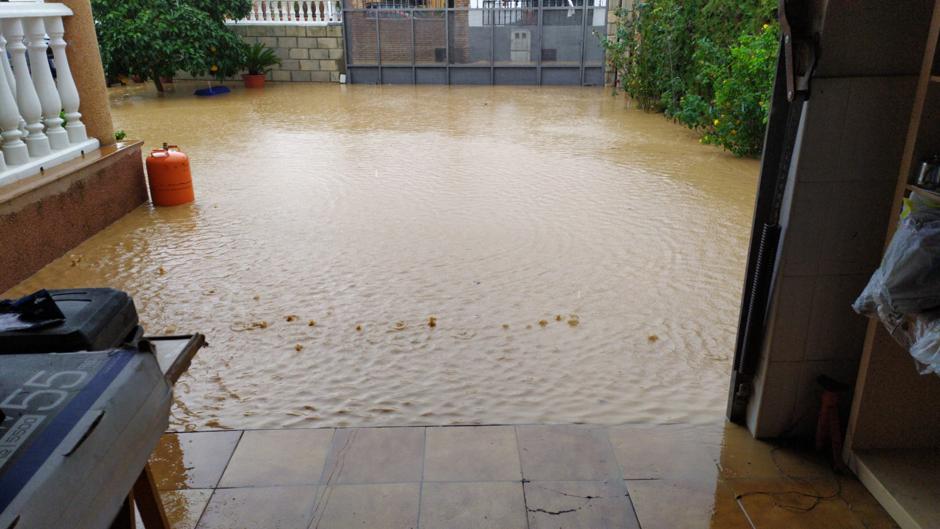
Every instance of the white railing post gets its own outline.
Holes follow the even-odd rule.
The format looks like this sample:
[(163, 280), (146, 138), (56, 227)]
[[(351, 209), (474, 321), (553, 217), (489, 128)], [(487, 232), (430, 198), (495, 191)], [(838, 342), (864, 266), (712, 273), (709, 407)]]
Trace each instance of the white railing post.
[(48, 60), (48, 46), (46, 42), (46, 30), (43, 18), (39, 17), (25, 18), (32, 81), (40, 100), (44, 122), (46, 128), (45, 132), (52, 150), (60, 150), (68, 147), (70, 143), (68, 135), (62, 125), (64, 121), (60, 116), (63, 106)]
[(15, 81), (9, 61), (7, 56), (7, 52), (6, 48), (7, 42), (6, 38), (2, 34), (2, 24), (0, 24), (0, 66), (3, 70), (3, 73), (6, 78), (12, 92), (15, 98), (16, 90)]
[(272, 14), (273, 16), (272, 21), (282, 21), (282, 14), (280, 8), (282, 3), (278, 0), (271, 1), (272, 9)]
[(261, 0), (252, 0), (252, 6), (251, 11), (249, 15), (249, 20), (256, 21), (260, 20), (261, 4), (262, 4)]
[(328, 20), (328, 6), (329, 2), (325, 2), (322, 0), (314, 0), (317, 7), (317, 12), (318, 14), (317, 21), (324, 21)]
[[(0, 75), (0, 136), (3, 140), (2, 151), (10, 165), (20, 165), (29, 162), (29, 153), (26, 145), (22, 140), (23, 134), (19, 127), (21, 119), (13, 90), (6, 75)], [(3, 51), (4, 56), (7, 51)]]
[(44, 127), (41, 121), (42, 115), (42, 106), (30, 76), (26, 55), (27, 48), (23, 41), (24, 35), (23, 27), (20, 19), (12, 18), (3, 20), (4, 35), (8, 38), (8, 49), (12, 57), (12, 65), (17, 87), (17, 105), (22, 116), (26, 122), (28, 134), (25, 140), (31, 157), (38, 157), (50, 154), (51, 150), (48, 138), (43, 131)]
[(57, 77), (56, 83), (66, 121), (65, 129), (70, 143), (78, 143), (88, 139), (85, 125), (81, 120), (82, 115), (79, 111), (80, 105), (80, 97), (71, 72), (66, 52), (66, 42), (64, 38), (64, 25), (61, 17), (47, 17), (46, 22), (46, 29), (50, 39), (50, 47), (52, 48)]

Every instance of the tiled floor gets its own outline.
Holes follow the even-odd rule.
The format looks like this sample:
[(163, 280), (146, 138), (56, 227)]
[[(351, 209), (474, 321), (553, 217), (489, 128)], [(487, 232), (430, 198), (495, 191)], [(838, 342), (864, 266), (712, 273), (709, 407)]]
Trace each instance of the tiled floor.
[(827, 528), (875, 529), (896, 527), (871, 496), (853, 478), (834, 475), (822, 460), (751, 439), (745, 430), (730, 424), (695, 430), (678, 427), (497, 426), (276, 430), (197, 432), (165, 435), (152, 461), (162, 495), (175, 529), (347, 529), (564, 529)]

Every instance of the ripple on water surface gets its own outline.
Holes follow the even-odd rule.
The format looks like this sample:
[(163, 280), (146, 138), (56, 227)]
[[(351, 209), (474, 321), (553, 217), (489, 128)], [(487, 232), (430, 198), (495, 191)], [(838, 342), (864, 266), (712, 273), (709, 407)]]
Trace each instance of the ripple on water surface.
[(201, 351), (177, 387), (173, 428), (569, 422), (705, 423), (723, 413), (758, 165), (698, 144), (693, 135), (659, 116), (636, 111), (601, 89), (478, 87), (383, 87), (323, 85), (282, 85), (206, 99), (188, 97), (191, 87), (181, 85), (176, 95), (160, 98), (143, 88), (117, 89), (111, 92), (115, 125), (154, 147), (165, 141), (177, 143), (191, 156), (197, 191), (197, 204), (167, 209), (140, 208), (11, 290), (10, 296), (40, 288), (109, 285), (132, 293), (149, 333), (204, 332), (212, 346)]

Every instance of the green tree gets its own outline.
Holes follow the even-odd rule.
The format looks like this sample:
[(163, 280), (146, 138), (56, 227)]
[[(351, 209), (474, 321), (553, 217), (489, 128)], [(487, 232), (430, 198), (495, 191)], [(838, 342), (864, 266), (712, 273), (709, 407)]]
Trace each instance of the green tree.
[(252, 7), (249, 0), (91, 0), (103, 63), (110, 78), (124, 73), (153, 80), (158, 90), (162, 92), (163, 88), (160, 78), (173, 76), (177, 71), (185, 71), (195, 76), (211, 73), (220, 79), (238, 72), (244, 59), (245, 45), (238, 36), (223, 24), (226, 19), (240, 19), (247, 15)]

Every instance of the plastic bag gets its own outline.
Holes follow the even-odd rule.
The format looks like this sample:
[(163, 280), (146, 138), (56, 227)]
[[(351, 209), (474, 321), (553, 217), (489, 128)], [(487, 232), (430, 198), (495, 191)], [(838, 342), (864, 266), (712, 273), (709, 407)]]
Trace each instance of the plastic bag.
[(940, 307), (940, 206), (916, 195), (906, 200), (901, 222), (886, 250), (880, 267), (875, 271), (866, 287), (853, 306), (857, 313), (879, 317), (892, 330), (898, 326), (905, 315), (916, 315)]
[(895, 340), (910, 351), (922, 374), (940, 374), (940, 205), (913, 193), (905, 202), (900, 224), (885, 252), (882, 262), (853, 306), (858, 313), (879, 318)]
[(940, 375), (940, 319), (932, 318), (918, 317), (914, 324), (913, 335), (914, 341), (908, 350), (917, 362), (920, 374), (935, 374)]

